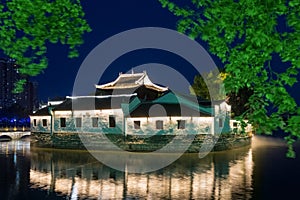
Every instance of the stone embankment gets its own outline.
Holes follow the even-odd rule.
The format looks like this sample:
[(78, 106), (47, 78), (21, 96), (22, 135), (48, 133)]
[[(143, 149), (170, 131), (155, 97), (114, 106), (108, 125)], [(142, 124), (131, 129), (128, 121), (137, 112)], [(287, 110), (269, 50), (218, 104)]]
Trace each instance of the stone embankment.
[(52, 136), (48, 133), (32, 133), (32, 146), (49, 148), (70, 149), (106, 150), (113, 150), (112, 146), (117, 146), (123, 150), (135, 152), (152, 152), (160, 149), (164, 152), (175, 152), (179, 149), (186, 149), (186, 152), (191, 153), (196, 153), (200, 151), (219, 151), (228, 150), (250, 145), (252, 136), (251, 134), (226, 134), (218, 136), (208, 135), (190, 135), (186, 136), (180, 135), (181, 136), (169, 135), (155, 135), (151, 137), (139, 136), (112, 134), (106, 135), (91, 133), (84, 133), (79, 134), (75, 133), (54, 133)]

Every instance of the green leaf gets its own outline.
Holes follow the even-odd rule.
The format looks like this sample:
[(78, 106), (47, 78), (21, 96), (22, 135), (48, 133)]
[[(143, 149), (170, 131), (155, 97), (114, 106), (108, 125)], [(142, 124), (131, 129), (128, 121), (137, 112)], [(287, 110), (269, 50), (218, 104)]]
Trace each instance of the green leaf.
[[(300, 0), (282, 1), (252, 1), (254, 0), (240, 1), (231, 0), (225, 1), (208, 1), (192, 0), (189, 2), (181, 2), (176, 5), (177, 1), (167, 0), (159, 0), (165, 7), (171, 3), (176, 6), (169, 9), (174, 15), (179, 16), (178, 30), (189, 35), (197, 40), (206, 42), (209, 53), (218, 57), (223, 63), (225, 67), (225, 72), (229, 74), (224, 81), (228, 94), (236, 94), (242, 91), (247, 87), (253, 90), (251, 96), (241, 95), (236, 107), (246, 107), (247, 110), (243, 113), (243, 117), (245, 117), (262, 131), (271, 132), (277, 128), (282, 128), (287, 135), (295, 135), (300, 138), (299, 122), (294, 118), (285, 122), (280, 116), (283, 114), (295, 114), (297, 107), (295, 100), (290, 93), (286, 90), (286, 86), (292, 86), (297, 82), (298, 70), (300, 67), (300, 56), (299, 52), (300, 40), (300, 31), (299, 14)], [(193, 91), (197, 94), (207, 96), (204, 92), (205, 88), (201, 82), (195, 78), (193, 86)], [(282, 17), (287, 21), (285, 29), (277, 25), (279, 17)], [(294, 157), (293, 150), (289, 148), (288, 157)], [(182, 8), (190, 14), (183, 17)], [(278, 53), (281, 60), (275, 59)], [(276, 66), (275, 71), (273, 66), (267, 63), (272, 63)], [(241, 101), (246, 97), (247, 101)], [(268, 107), (269, 112), (265, 112)], [(294, 141), (290, 140), (291, 145)]]
[(18, 80), (15, 84), (15, 88), (14, 86), (13, 93), (15, 94), (23, 92), (25, 83), (26, 83), (26, 80), (25, 79), (22, 79)]
[[(68, 57), (74, 57), (78, 56), (77, 47), (83, 43), (83, 39), (82, 38), (85, 33), (91, 31), (91, 29), (83, 17), (84, 13), (80, 4), (80, 1), (66, 0), (49, 1), (45, 0), (34, 1), (30, 0), (12, 0), (8, 1), (4, 1), (0, 6), (0, 34), (0, 46), (2, 51), (8, 56), (17, 60), (17, 64), (21, 66), (19, 72), (25, 75), (35, 76), (42, 72), (48, 65), (46, 56), (47, 50), (46, 45), (46, 40), (56, 44), (59, 41), (68, 46), (70, 50)], [(17, 82), (16, 85), (15, 92), (21, 91), (22, 82)], [(66, 38), (72, 38), (69, 42)]]

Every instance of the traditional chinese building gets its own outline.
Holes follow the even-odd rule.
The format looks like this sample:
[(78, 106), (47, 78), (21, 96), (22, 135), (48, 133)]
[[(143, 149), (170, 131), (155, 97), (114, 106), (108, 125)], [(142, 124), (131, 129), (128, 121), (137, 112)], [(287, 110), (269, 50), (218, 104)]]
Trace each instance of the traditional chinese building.
[(134, 135), (153, 135), (180, 134), (183, 130), (191, 134), (213, 134), (223, 132), (230, 132), (229, 119), (230, 106), (224, 101), (215, 102), (201, 101), (194, 97), (177, 94), (171, 91), (167, 88), (153, 83), (148, 76), (146, 72), (142, 73), (120, 74), (116, 80), (106, 84), (100, 85), (95, 85), (96, 89), (95, 95), (89, 96), (73, 96), (67, 97), (65, 101), (57, 105), (50, 105), (37, 111), (31, 115), (31, 121), (32, 133), (60, 134), (77, 132), (78, 133), (96, 133)]

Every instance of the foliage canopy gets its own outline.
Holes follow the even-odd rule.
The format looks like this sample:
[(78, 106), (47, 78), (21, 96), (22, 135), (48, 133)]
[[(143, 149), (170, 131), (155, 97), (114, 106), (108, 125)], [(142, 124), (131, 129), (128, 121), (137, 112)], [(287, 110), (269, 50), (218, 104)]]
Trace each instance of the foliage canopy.
[[(21, 74), (32, 76), (35, 76), (41, 73), (43, 69), (47, 68), (48, 63), (46, 55), (47, 49), (47, 44), (52, 43), (60, 43), (68, 46), (70, 50), (68, 55), (70, 58), (78, 56), (78, 52), (76, 48), (83, 43), (82, 35), (86, 32), (92, 31), (84, 18), (84, 14), (79, 0), (2, 0), (0, 6), (0, 49), (9, 57), (16, 60), (20, 68), (18, 69)], [(22, 85), (26, 82), (24, 78), (17, 83), (15, 92), (19, 92), (23, 89)]]
[(231, 105), (231, 117), (238, 117), (242, 115), (248, 108), (248, 98), (254, 93), (248, 88), (241, 88), (237, 93), (233, 92), (225, 94), (224, 87), (221, 87), (221, 85), (224, 80), (229, 74), (224, 73), (224, 69), (216, 69), (211, 71), (202, 73), (201, 75), (196, 75), (194, 78), (194, 83), (190, 86), (190, 90), (191, 94), (195, 95), (204, 99), (211, 100), (224, 100)]
[(254, 125), (258, 133), (271, 133), (275, 130), (280, 129), (284, 130), (289, 147), (288, 156), (295, 157), (292, 147), (293, 142), (300, 137), (300, 109), (295, 100), (287, 90), (292, 87), (297, 81), (297, 77), (300, 67), (300, 0), (294, 0), (287, 1), (281, 0), (267, 0), (263, 1), (257, 0), (218, 0), (214, 1), (204, 0), (192, 0), (184, 5), (177, 3), (171, 0), (159, 0), (164, 8), (169, 9), (172, 13), (180, 18), (177, 25), (179, 31), (188, 35), (192, 38), (199, 38), (208, 43), (210, 52), (220, 58), (224, 64), (225, 70), (228, 75), (224, 81), (227, 92), (233, 92), (237, 93), (241, 88), (248, 88), (254, 92), (249, 99), (248, 111), (244, 112), (241, 118), (248, 118), (250, 123)]
[[(201, 75), (203, 76), (197, 75), (194, 78), (194, 82), (192, 86), (190, 86), (190, 90), (191, 94), (198, 96), (204, 99), (209, 99), (216, 100), (225, 99), (224, 92), (225, 91), (221, 91), (222, 87), (219, 86), (222, 82), (224, 78), (225, 74), (220, 72), (219, 70), (211, 70), (213, 71), (202, 73)], [(205, 82), (203, 77), (205, 77), (206, 82)], [(210, 90), (207, 89), (210, 88)]]

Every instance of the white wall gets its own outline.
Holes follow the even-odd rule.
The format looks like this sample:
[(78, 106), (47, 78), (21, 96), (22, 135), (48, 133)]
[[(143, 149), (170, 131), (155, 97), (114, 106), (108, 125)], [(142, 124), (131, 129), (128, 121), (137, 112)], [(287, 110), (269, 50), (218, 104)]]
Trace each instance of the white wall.
[[(96, 110), (64, 111), (56, 111), (54, 112), (55, 120), (55, 131), (60, 132), (71, 132), (75, 131), (88, 132), (101, 132), (108, 129), (109, 123), (109, 116), (115, 116), (116, 124), (116, 128), (121, 129), (123, 129), (123, 114), (122, 109), (105, 109), (101, 110)], [(82, 127), (78, 128), (79, 127), (75, 127), (75, 118), (81, 118), (82, 120)], [(66, 121), (67, 127), (60, 127), (60, 118), (66, 118)], [(92, 118), (95, 118), (94, 117), (98, 118), (98, 127), (93, 127), (92, 124)], [(117, 129), (110, 128), (112, 132)]]
[[(50, 132), (51, 116), (30, 116), (31, 131), (34, 132), (47, 132), (51, 133)], [(47, 126), (43, 126), (43, 119), (47, 120)], [(34, 126), (34, 120), (36, 120), (36, 126)]]
[[(213, 127), (213, 117), (137, 117), (135, 118), (127, 118), (125, 119), (126, 123), (125, 128), (126, 126), (126, 134), (134, 134), (153, 135), (157, 134), (162, 131), (162, 130), (158, 129), (156, 129), (156, 121), (160, 120), (163, 121), (163, 130), (166, 134), (179, 134), (183, 132), (181, 131), (187, 131), (187, 133), (194, 134), (213, 134), (214, 132)], [(185, 129), (181, 129), (183, 130), (177, 128), (178, 123), (177, 120), (185, 120)], [(140, 121), (141, 127), (140, 129), (135, 129), (134, 126), (134, 121)]]

